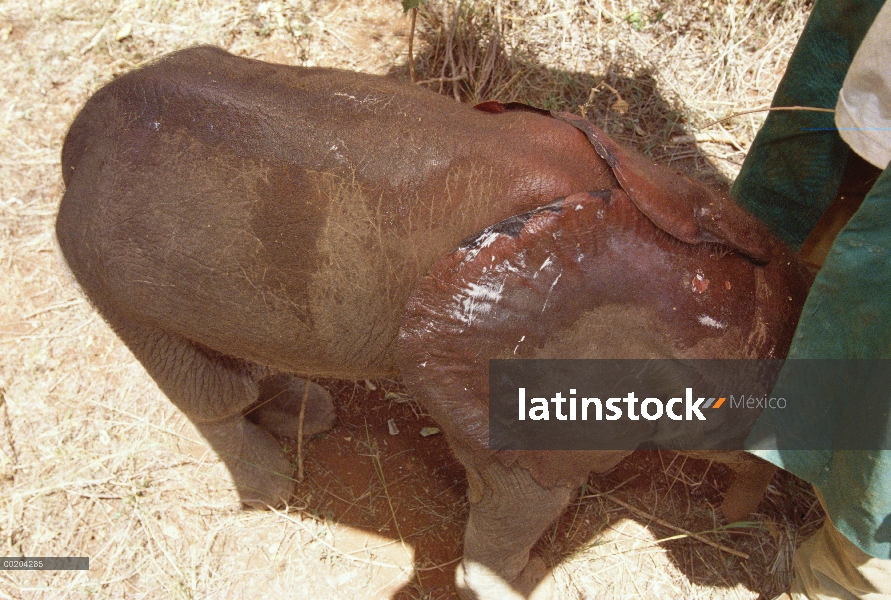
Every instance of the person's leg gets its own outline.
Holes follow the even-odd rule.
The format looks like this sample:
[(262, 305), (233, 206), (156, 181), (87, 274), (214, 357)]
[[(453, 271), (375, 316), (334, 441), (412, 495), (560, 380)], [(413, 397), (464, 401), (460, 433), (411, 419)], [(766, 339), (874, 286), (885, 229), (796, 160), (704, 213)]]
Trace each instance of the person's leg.
[(874, 600), (891, 598), (891, 560), (875, 558), (865, 553), (838, 531), (828, 517), (822, 528), (802, 544), (796, 553), (794, 561), (795, 578), (789, 592), (779, 595), (776, 600)]

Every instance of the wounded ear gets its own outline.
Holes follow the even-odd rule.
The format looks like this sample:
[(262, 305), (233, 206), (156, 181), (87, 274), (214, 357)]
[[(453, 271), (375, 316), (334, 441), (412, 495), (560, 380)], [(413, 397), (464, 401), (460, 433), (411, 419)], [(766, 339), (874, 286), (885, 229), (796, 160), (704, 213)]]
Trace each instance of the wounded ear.
[(570, 113), (552, 112), (553, 116), (579, 129), (586, 135), (596, 151), (613, 170), (614, 175), (635, 206), (663, 231), (686, 243), (718, 243), (730, 247), (758, 263), (767, 263), (770, 258), (773, 238), (766, 226), (739, 206), (726, 195), (691, 180), (676, 172), (655, 163), (640, 154), (623, 148), (587, 120)]

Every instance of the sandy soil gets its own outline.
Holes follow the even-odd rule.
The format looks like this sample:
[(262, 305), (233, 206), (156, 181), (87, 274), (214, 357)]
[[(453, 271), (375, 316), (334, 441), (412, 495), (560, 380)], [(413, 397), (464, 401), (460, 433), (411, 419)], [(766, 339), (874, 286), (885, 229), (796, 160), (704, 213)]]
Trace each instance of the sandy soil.
[[(64, 269), (53, 235), (54, 214), (63, 191), (58, 158), (66, 129), (85, 99), (111, 78), (171, 50), (209, 42), (243, 55), (290, 64), (333, 66), (405, 77), (409, 23), (397, 2), (155, 0), (75, 1), (0, 2), (0, 433), (0, 556), (90, 556), (90, 571), (0, 572), (0, 598), (449, 598), (466, 510), (463, 473), (439, 436), (421, 437), (421, 428), (435, 426), (394, 382), (329, 382), (338, 400), (338, 427), (307, 444), (307, 480), (296, 487), (291, 511), (242, 511), (224, 467), (91, 308)], [(739, 3), (523, 2), (471, 2), (475, 17), (463, 19), (467, 57), (464, 67), (443, 62), (441, 50), (453, 4), (433, 3), (418, 32), (416, 54), (420, 78), (448, 77), (470, 67), (467, 81), (424, 84), (464, 101), (491, 96), (583, 111), (619, 138), (698, 177), (721, 184), (734, 176), (762, 117), (751, 115), (705, 132), (696, 128), (738, 110), (767, 104), (808, 11), (806, 3)], [(716, 510), (730, 474), (723, 467), (664, 453), (641, 452), (611, 473), (591, 480), (579, 499), (539, 545), (567, 598), (765, 598), (788, 583), (792, 549), (820, 523), (820, 509), (805, 484), (789, 476), (778, 476), (751, 524), (723, 530)], [(748, 557), (743, 558), (692, 539), (677, 528), (701, 534)], [(480, 72), (490, 51), (496, 68)], [(387, 420), (394, 419), (400, 434), (389, 435)], [(497, 44), (484, 30), (497, 25)]]

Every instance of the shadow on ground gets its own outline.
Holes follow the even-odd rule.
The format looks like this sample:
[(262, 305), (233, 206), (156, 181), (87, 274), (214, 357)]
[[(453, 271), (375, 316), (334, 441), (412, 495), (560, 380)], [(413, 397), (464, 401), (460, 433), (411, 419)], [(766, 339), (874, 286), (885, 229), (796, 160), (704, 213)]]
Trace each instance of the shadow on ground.
[[(651, 68), (638, 66), (640, 61), (623, 50), (611, 51), (604, 47), (601, 53), (614, 57), (602, 73), (587, 73), (559, 70), (542, 65), (534, 54), (521, 48), (507, 49), (504, 45), (492, 12), (462, 3), (457, 10), (443, 15), (442, 8), (427, 4), (419, 15), (418, 46), (424, 49), (414, 56), (415, 80), (425, 88), (470, 104), (491, 100), (523, 102), (539, 108), (583, 114), (617, 141), (685, 174), (711, 185), (728, 188), (731, 182), (708, 160), (693, 140), (683, 108), (663, 96)], [(405, 64), (391, 69), (389, 74), (409, 80), (409, 66)]]
[[(573, 568), (574, 587), (612, 596), (630, 594), (645, 598), (665, 597), (655, 593), (642, 593), (626, 580), (621, 588), (622, 561), (662, 549), (688, 583), (683, 587), (726, 588), (743, 587), (769, 599), (790, 581), (793, 532), (809, 535), (819, 524), (820, 511), (806, 484), (783, 471), (776, 477), (751, 523), (724, 530), (718, 507), (734, 476), (725, 465), (687, 458), (673, 452), (640, 450), (607, 474), (592, 476), (562, 517), (541, 538), (534, 549), (552, 568), (584, 552), (583, 568)], [(306, 453), (306, 480), (296, 488), (294, 503), (307, 515), (405, 543), (414, 551), (414, 578), (391, 597), (395, 598), (454, 598), (453, 580), (467, 515), (466, 484), (463, 468), (452, 456), (441, 433), (423, 437), (422, 429), (436, 426), (394, 381), (374, 382), (372, 391), (363, 383), (324, 381), (335, 397), (339, 420), (334, 429), (309, 441)], [(634, 575), (643, 582), (671, 577), (654, 561), (638, 560)], [(699, 533), (724, 548), (719, 550), (680, 532)], [(637, 538), (645, 528), (659, 542)], [(631, 520), (639, 533), (620, 533)], [(399, 431), (392, 435), (388, 421)], [(727, 548), (747, 557), (727, 553)]]

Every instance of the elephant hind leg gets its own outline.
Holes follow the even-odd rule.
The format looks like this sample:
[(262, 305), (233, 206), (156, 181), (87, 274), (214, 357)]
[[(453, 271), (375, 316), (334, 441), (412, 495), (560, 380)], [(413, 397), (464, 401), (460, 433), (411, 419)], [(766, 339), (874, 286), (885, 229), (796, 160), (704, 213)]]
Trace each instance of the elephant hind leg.
[(165, 394), (193, 423), (227, 467), (243, 503), (255, 507), (286, 505), (293, 487), (293, 466), (284, 454), (280, 445), (270, 433), (244, 417), (243, 412), (257, 401), (259, 389), (254, 374), (260, 368), (250, 363), (210, 351), (181, 336), (153, 325), (106, 314), (106, 319)]
[(545, 531), (559, 516), (571, 500), (574, 490), (566, 487), (546, 488), (537, 483), (526, 469), (519, 467), (507, 468), (494, 459), (481, 464), (466, 463), (469, 487), (470, 513), (465, 535), (463, 560), (456, 573), (456, 586), (460, 597), (466, 600), (549, 598), (553, 593), (553, 583), (542, 560), (537, 557), (530, 558), (530, 549)]
[(281, 446), (271, 434), (239, 414), (225, 420), (208, 422), (194, 422), (197, 428), (224, 463), (231, 475), (242, 503), (253, 508), (284, 507), (288, 504), (295, 481), (292, 477), (294, 467), (284, 454)]
[(258, 382), (259, 392), (259, 399), (256, 405), (247, 411), (246, 416), (248, 420), (277, 436), (297, 438), (299, 429), (299, 417), (307, 385), (309, 386), (304, 413), (304, 420), (302, 434), (306, 437), (329, 430), (335, 423), (335, 411), (331, 395), (319, 385), (285, 373), (281, 373), (263, 378)]

